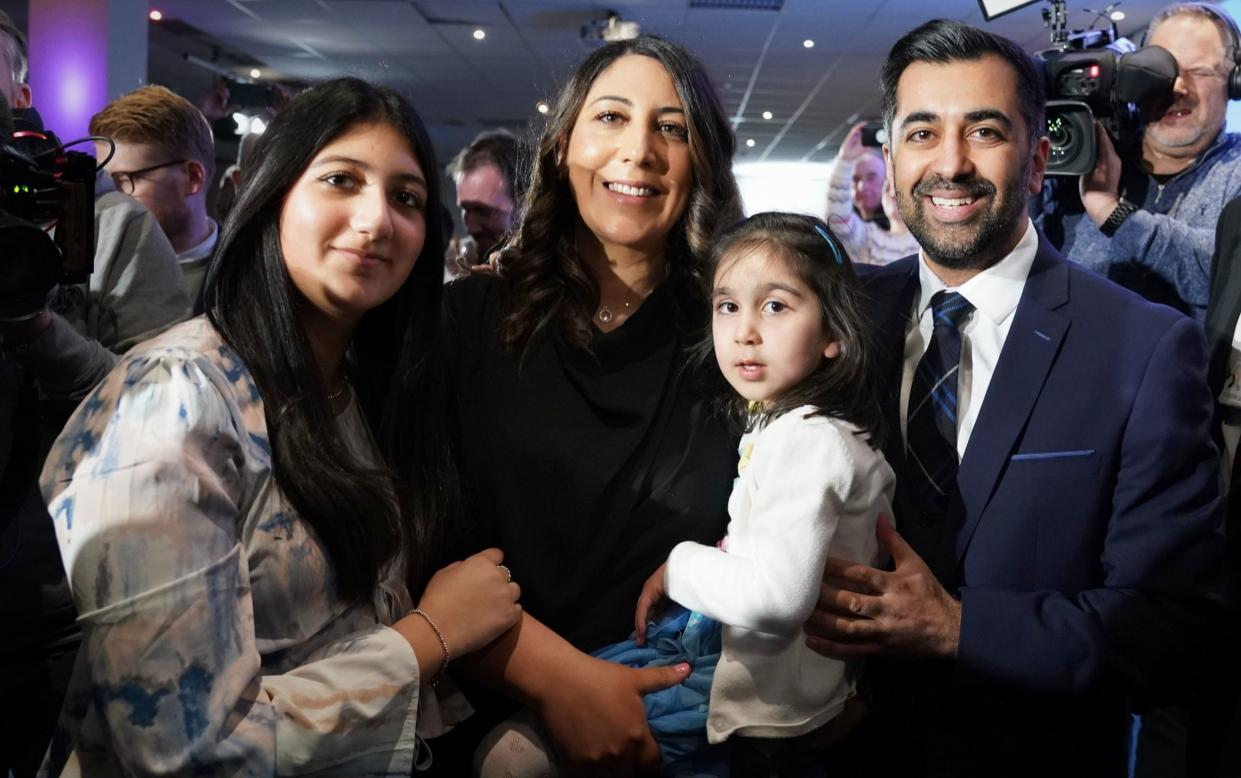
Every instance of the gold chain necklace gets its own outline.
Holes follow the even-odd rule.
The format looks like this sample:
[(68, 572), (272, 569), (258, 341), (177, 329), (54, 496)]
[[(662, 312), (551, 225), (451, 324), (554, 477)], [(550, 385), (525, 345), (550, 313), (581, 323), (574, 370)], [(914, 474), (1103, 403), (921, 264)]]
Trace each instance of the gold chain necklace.
[[(613, 321), (617, 315), (622, 315), (627, 317), (634, 306), (633, 301), (627, 299), (623, 303), (623, 307), (618, 310), (614, 310), (614, 306), (611, 306), (601, 301), (595, 315), (598, 320), (603, 324), (607, 324)], [(653, 292), (653, 288), (640, 296), (640, 301), (644, 301)]]

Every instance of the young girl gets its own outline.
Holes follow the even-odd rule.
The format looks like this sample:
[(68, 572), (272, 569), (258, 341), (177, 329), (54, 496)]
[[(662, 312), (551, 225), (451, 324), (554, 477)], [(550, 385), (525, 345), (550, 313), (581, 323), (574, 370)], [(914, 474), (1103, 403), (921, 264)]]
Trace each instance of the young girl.
[(712, 253), (712, 347), (722, 373), (737, 393), (729, 405), (733, 416), (744, 424), (738, 473), (730, 500), (728, 535), (718, 546), (681, 542), (646, 583), (636, 609), (636, 644), (645, 644), (648, 611), (665, 596), (693, 611), (688, 627), (702, 614), (721, 623), (722, 650), (711, 684), (705, 732), (710, 743), (732, 742), (733, 774), (770, 774), (813, 759), (812, 735), (841, 711), (855, 689), (846, 664), (810, 651), (802, 627), (815, 605), (827, 556), (874, 564), (877, 552), (875, 526), (879, 514), (889, 515), (895, 477), (873, 440), (881, 416), (860, 295), (851, 264), (827, 226), (814, 217), (765, 212), (748, 219), (722, 237)]
[(406, 101), (391, 90), (344, 78), (318, 86), (288, 103), (259, 142), (256, 163), (223, 230), (206, 285), (206, 313), (132, 349), (77, 410), (49, 455), (42, 481), (84, 635), (68, 697), (41, 774), (51, 776), (188, 775), (410, 775), (420, 738), (462, 717), (431, 690), (449, 661), (493, 641), (519, 619), (518, 591), (493, 548), (430, 575), (431, 547), (455, 486), (429, 358), (439, 316), (443, 243), (439, 217), (439, 170), (425, 127)]

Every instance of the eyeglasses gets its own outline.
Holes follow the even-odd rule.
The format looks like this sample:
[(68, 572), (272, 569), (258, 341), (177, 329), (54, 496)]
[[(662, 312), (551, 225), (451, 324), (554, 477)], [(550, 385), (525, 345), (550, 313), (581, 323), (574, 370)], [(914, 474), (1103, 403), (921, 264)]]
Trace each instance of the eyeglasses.
[(133, 171), (111, 173), (111, 177), (118, 191), (131, 196), (135, 188), (136, 180), (156, 170), (188, 162), (187, 158), (181, 158)]

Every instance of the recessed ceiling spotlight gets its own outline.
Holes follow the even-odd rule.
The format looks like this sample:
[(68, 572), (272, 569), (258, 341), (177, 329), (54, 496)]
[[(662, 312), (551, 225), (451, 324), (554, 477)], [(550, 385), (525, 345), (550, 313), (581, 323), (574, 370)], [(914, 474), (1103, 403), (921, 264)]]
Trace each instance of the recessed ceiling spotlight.
[(537, 111), (541, 114), (547, 114), (550, 109), (549, 105), (545, 102), (539, 101), (536, 106)]
[(150, 11), (148, 15), (150, 20), (158, 22), (158, 21), (162, 20), (163, 16), (162, 12), (156, 9)]
[(472, 34), (474, 39), (480, 41), (485, 39), (486, 35), (485, 31), (480, 28), (474, 30)]
[(262, 74), (260, 70), (256, 68), (249, 70), (250, 77), (256, 79), (260, 78)]
[(810, 39), (805, 39), (802, 43), (803, 47), (808, 49), (813, 48), (815, 44), (814, 40)]
[(765, 120), (770, 120), (774, 117), (771, 111), (764, 111), (762, 114), (762, 118)]
[(745, 145), (749, 148), (755, 147), (756, 143), (755, 139), (750, 138), (745, 141)]
[(1110, 19), (1115, 22), (1123, 21), (1126, 17), (1125, 13), (1120, 10), (1113, 10), (1110, 15)]

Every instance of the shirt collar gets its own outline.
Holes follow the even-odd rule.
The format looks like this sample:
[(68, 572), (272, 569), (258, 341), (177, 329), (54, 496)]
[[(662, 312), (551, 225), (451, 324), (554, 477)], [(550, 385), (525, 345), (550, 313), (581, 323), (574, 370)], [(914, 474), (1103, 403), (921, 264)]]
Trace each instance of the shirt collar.
[[(1018, 303), (1038, 248), (1038, 234), (1031, 221), (1027, 220), (1027, 226), (1023, 236), (1013, 250), (998, 262), (977, 274), (955, 289), (979, 311), (998, 325), (1012, 315)], [(925, 252), (919, 251), (919, 273), (920, 291), (915, 310), (919, 320), (926, 311), (934, 294), (942, 290), (951, 289), (927, 266)]]
[(218, 224), (214, 220), (208, 219), (211, 228), (208, 237), (198, 244), (177, 255), (178, 261), (183, 262), (192, 261), (206, 258), (210, 255), (214, 248), (219, 236)]

